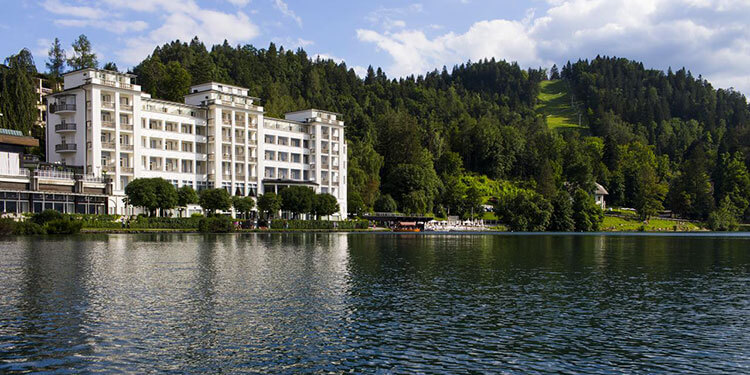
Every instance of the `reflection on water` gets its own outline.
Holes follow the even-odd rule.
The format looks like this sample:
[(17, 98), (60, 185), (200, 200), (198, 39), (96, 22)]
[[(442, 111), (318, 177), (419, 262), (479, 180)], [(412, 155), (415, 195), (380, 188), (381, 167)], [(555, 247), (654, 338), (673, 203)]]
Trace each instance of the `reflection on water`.
[(155, 234), (4, 239), (0, 243), (0, 372), (26, 372), (35, 370), (92, 371), (257, 372), (272, 373), (364, 371), (423, 372), (665, 372), (734, 373), (747, 371), (750, 361), (750, 239), (743, 237), (703, 237), (512, 235), (261, 234), (212, 236)]

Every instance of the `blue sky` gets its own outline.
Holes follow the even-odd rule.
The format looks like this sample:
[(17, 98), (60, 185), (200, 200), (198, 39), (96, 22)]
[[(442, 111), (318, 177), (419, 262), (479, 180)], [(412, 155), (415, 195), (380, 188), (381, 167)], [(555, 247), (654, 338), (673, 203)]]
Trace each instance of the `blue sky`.
[(265, 48), (271, 40), (288, 48), (304, 47), (309, 53), (344, 61), (361, 73), (368, 65), (382, 66), (391, 77), (417, 73), (486, 57), (516, 61), (524, 67), (549, 66), (580, 58), (594, 58), (597, 54), (622, 56), (646, 62), (646, 66), (660, 69), (686, 67), (696, 75), (701, 74), (718, 87), (731, 87), (750, 94), (750, 0), (536, 0), (516, 1), (488, 0), (374, 1), (231, 0), (1, 0), (5, 14), (0, 20), (0, 30), (5, 31), (0, 43), (1, 56), (7, 56), (25, 47), (33, 51), (38, 67), (43, 68), (49, 43), (57, 36), (67, 49), (77, 35), (84, 33), (90, 38), (101, 62), (114, 61), (123, 69), (132, 66), (147, 56), (155, 46), (175, 39), (188, 40), (197, 35), (208, 44), (219, 43), (226, 39), (233, 44), (250, 44)]

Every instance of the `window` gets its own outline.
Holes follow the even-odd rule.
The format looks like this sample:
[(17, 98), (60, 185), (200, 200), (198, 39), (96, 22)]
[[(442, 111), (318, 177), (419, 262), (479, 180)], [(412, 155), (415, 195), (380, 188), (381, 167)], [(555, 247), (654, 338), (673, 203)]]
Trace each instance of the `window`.
[(278, 155), (278, 160), (283, 162), (287, 162), (288, 160), (288, 153), (284, 152), (279, 152)]
[(291, 178), (295, 180), (299, 180), (301, 177), (301, 171), (299, 170), (291, 170)]
[(303, 147), (305, 148), (309, 148), (309, 142), (308, 140), (304, 140), (303, 143)]
[(288, 145), (288, 140), (290, 140), (286, 137), (278, 137), (277, 143), (278, 145), (282, 145), (284, 146)]
[(271, 161), (275, 160), (275, 152), (273, 151), (267, 151), (269, 150), (265, 151), (265, 160)]
[(275, 137), (271, 135), (266, 135), (265, 138), (265, 143), (270, 144), (276, 143), (275, 142)]
[(299, 154), (293, 154), (295, 153), (291, 154), (291, 161), (294, 163), (300, 163), (301, 159), (301, 155)]
[(270, 167), (266, 167), (265, 170), (265, 177), (268, 178), (274, 178), (275, 176), (275, 169)]
[(300, 147), (301, 144), (301, 140), (299, 139), (291, 139), (291, 146), (296, 147)]

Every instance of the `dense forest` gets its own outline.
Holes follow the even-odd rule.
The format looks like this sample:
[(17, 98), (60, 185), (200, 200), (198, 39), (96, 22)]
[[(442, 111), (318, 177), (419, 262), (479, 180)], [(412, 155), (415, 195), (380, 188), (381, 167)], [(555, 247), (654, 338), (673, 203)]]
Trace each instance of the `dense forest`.
[[(303, 50), (290, 51), (272, 44), (266, 49), (225, 44), (207, 47), (196, 38), (188, 43), (176, 41), (156, 48), (151, 55), (133, 69), (144, 90), (159, 98), (180, 101), (190, 85), (212, 80), (250, 88), (250, 94), (261, 98), (269, 116), (281, 116), (284, 112), (313, 107), (342, 113), (346, 122), (346, 137), (349, 144), (349, 208), (352, 213), (396, 209), (406, 212), (468, 216), (481, 214), (481, 204), (494, 203), (505, 208), (496, 213), (514, 229), (591, 230), (599, 224), (590, 199), (596, 181), (608, 189), (610, 205), (635, 208), (644, 220), (666, 209), (688, 219), (707, 220), (712, 213), (750, 221), (750, 179), (747, 168), (750, 157), (750, 109), (744, 95), (732, 90), (714, 89), (707, 81), (683, 69), (673, 72), (648, 69), (638, 62), (608, 57), (566, 63), (561, 70), (524, 69), (516, 64), (492, 59), (466, 63), (416, 76), (391, 79), (380, 69), (369, 68), (363, 79), (345, 64), (312, 58)], [(571, 106), (580, 112), (585, 129), (549, 130), (545, 117), (535, 109), (542, 82), (551, 78), (564, 81), (572, 96)]]

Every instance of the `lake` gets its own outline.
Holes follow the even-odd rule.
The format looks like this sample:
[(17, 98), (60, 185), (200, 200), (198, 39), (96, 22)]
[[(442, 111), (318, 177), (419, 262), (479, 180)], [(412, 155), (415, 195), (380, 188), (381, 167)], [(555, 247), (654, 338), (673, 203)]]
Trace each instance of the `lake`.
[(318, 234), (162, 235), (84, 235), (72, 237), (21, 237), (0, 239), (0, 373), (39, 371), (59, 372), (290, 373), (331, 372), (428, 373), (494, 372), (517, 373), (741, 373), (750, 371), (750, 235), (594, 235)]

